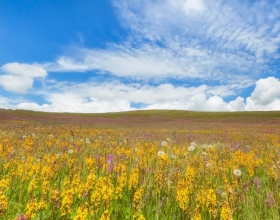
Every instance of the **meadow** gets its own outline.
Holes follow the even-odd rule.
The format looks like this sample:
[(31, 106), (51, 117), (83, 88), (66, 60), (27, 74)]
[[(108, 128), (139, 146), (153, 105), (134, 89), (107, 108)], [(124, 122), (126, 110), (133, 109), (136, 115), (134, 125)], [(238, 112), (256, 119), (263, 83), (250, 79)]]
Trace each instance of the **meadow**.
[(189, 219), (196, 220), (261, 219), (276, 220), (280, 219), (280, 112), (267, 112), (205, 113), (182, 111), (142, 111), (101, 114), (65, 114), (24, 111), (0, 110), (0, 219), (76, 220), (91, 219), (114, 220), (137, 219), (142, 220)]

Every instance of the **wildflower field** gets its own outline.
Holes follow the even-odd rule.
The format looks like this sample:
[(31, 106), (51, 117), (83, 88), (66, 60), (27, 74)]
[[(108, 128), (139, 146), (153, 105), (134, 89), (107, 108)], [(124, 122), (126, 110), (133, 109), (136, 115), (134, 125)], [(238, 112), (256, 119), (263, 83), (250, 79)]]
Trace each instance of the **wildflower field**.
[(103, 219), (121, 220), (130, 219), (164, 220), (179, 219), (207, 220), (214, 219), (239, 219), (243, 220), (258, 219), (280, 220), (280, 112), (246, 113), (200, 113), (177, 111), (148, 111), (144, 112), (86, 115), (34, 113), (33, 112), (0, 110), (0, 219), (34, 219), (43, 220), (76, 219)]

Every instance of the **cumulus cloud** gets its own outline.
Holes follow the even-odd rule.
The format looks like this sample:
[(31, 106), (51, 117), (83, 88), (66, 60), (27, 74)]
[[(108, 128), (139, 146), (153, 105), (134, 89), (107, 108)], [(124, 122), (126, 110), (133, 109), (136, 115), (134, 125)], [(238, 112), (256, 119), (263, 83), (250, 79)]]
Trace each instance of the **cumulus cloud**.
[(47, 74), (46, 70), (41, 67), (35, 65), (20, 63), (15, 62), (13, 63), (8, 63), (2, 66), (1, 69), (4, 73), (3, 75), (0, 75), (0, 84), (5, 90), (14, 92), (19, 93), (24, 93), (33, 86), (34, 78), (44, 78)]
[[(271, 91), (277, 88), (279, 80), (273, 77), (257, 80), (255, 88), (251, 95), (245, 99), (239, 96), (232, 100), (227, 102), (221, 96), (208, 92), (216, 88), (204, 85), (193, 87), (175, 86), (171, 84), (161, 84), (156, 86), (148, 85), (143, 85), (135, 83), (127, 84), (115, 81), (110, 83), (106, 82), (101, 83), (91, 82), (74, 84), (63, 82), (49, 82), (49, 91), (43, 92), (46, 102), (43, 106), (33, 102), (22, 102), (17, 104), (16, 108), (55, 112), (85, 112), (89, 113), (100, 112), (112, 112), (125, 111), (139, 109), (177, 109), (197, 111), (231, 111), (280, 110), (280, 95), (274, 95), (274, 98), (265, 104), (255, 97), (257, 91), (261, 93), (260, 97), (266, 98), (265, 92), (267, 83), (273, 82)], [(137, 104), (141, 107), (136, 108), (133, 104)], [(267, 94), (272, 94), (269, 90)]]
[(33, 84), (33, 80), (31, 77), (27, 77), (14, 75), (0, 75), (0, 84), (5, 90), (14, 92), (19, 93), (25, 93), (30, 87), (31, 89)]
[(245, 109), (245, 107), (244, 98), (243, 98), (239, 96), (240, 97), (238, 97), (234, 100), (229, 102), (228, 107), (229, 111), (244, 111)]
[[(104, 83), (98, 83), (93, 82), (89, 83), (72, 84), (64, 83), (55, 83), (49, 87), (51, 91), (44, 93), (47, 104), (39, 105), (33, 102), (18, 103), (17, 108), (25, 109), (29, 109), (41, 111), (74, 112), (109, 112), (135, 110), (136, 109), (132, 104), (140, 104), (142, 109), (180, 109), (202, 111), (232, 111), (241, 110), (239, 105), (225, 102), (220, 96), (214, 95), (209, 95), (206, 91), (214, 89), (205, 85), (194, 87), (175, 86), (171, 84), (162, 84), (157, 86), (143, 85), (135, 83), (129, 84), (124, 84), (120, 82)], [(238, 98), (235, 102), (241, 101)], [(60, 88), (58, 90), (54, 88)]]
[(267, 105), (274, 101), (276, 99), (280, 97), (280, 81), (274, 77), (269, 77), (264, 79), (264, 78), (261, 79), (256, 82), (256, 86), (252, 94), (251, 95), (251, 99), (255, 104), (262, 105)]
[(35, 77), (43, 77), (47, 76), (47, 72), (42, 68), (41, 67), (29, 64), (15, 62), (13, 63), (8, 63), (2, 66), (1, 69), (3, 71), (8, 74), (25, 76), (34, 78)]
[(249, 111), (252, 110), (280, 110), (280, 80), (274, 77), (267, 77), (269, 78), (264, 78), (260, 79), (256, 82), (256, 86), (250, 97), (249, 96), (246, 100), (246, 105), (245, 109)]
[[(70, 112), (89, 113), (112, 112), (126, 111), (140, 109), (176, 109), (198, 111), (253, 111), (276, 110), (280, 110), (280, 96), (274, 95), (273, 100), (266, 104), (259, 102), (259, 99), (254, 99), (256, 92), (260, 92), (260, 85), (264, 85), (268, 82), (279, 82), (279, 79), (268, 77), (269, 78), (257, 80), (255, 88), (251, 95), (245, 99), (239, 96), (232, 100), (227, 102), (224, 98), (209, 91), (215, 90), (215, 87), (211, 87), (204, 85), (195, 87), (175, 86), (171, 84), (161, 84), (156, 86), (148, 85), (143, 85), (136, 83), (126, 84), (116, 81), (110, 83), (106, 82), (100, 83), (96, 82), (78, 83), (73, 83), (50, 81), (48, 83), (48, 91), (41, 92), (45, 100), (45, 104), (40, 105), (31, 101), (19, 101), (15, 102), (0, 96), (0, 108), (12, 108), (51, 112)], [(275, 83), (273, 87), (275, 90), (279, 84)], [(262, 94), (265, 94), (265, 87), (263, 87)]]
[[(57, 103), (38, 105), (39, 104), (33, 102), (29, 102), (19, 103), (16, 107), (20, 109), (25, 109), (38, 111), (53, 112), (66, 112), (87, 113), (91, 113), (116, 112), (132, 110), (134, 110), (135, 109), (130, 107), (130, 103), (124, 100), (114, 100), (110, 102), (102, 101), (80, 102), (76, 102), (75, 101), (74, 106), (70, 104), (66, 103)], [(70, 98), (72, 97), (71, 96), (65, 96), (63, 97)]]

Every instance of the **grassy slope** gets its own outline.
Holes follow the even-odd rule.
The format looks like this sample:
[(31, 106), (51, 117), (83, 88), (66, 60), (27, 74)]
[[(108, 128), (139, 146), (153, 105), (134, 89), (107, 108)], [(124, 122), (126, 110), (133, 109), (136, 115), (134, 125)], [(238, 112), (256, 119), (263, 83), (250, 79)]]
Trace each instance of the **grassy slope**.
[(180, 118), (205, 119), (227, 119), (246, 118), (257, 119), (255, 118), (272, 119), (280, 119), (280, 111), (270, 111), (238, 112), (200, 112), (180, 110), (142, 110), (121, 112), (107, 113), (52, 113), (40, 112), (25, 110), (8, 110), (0, 109), (0, 117), (4, 114), (9, 114), (21, 116), (29, 116), (33, 117), (44, 116), (63, 116), (88, 117), (117, 118), (127, 116), (136, 117), (134, 116), (155, 117)]

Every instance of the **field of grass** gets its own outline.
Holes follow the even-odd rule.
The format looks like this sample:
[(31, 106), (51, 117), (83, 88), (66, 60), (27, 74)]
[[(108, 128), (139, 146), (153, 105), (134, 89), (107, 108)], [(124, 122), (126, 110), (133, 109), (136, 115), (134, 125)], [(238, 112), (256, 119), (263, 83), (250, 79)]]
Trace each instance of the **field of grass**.
[(262, 219), (280, 220), (280, 112), (263, 112), (209, 113), (182, 111), (141, 111), (101, 114), (69, 114), (49, 113), (15, 110), (0, 110), (0, 219), (36, 219), (40, 220), (73, 219), (78, 220), (89, 219), (143, 219), (153, 220), (190, 219), (198, 220), (223, 219), (257, 220)]

